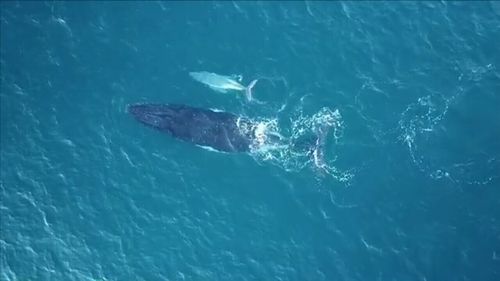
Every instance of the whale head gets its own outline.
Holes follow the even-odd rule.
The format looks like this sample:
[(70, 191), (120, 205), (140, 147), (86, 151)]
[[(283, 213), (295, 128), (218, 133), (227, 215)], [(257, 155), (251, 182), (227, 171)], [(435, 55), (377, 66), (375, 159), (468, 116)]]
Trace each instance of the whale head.
[(148, 126), (158, 129), (162, 129), (176, 117), (177, 113), (175, 109), (167, 105), (155, 104), (134, 104), (128, 106), (128, 112), (138, 121)]

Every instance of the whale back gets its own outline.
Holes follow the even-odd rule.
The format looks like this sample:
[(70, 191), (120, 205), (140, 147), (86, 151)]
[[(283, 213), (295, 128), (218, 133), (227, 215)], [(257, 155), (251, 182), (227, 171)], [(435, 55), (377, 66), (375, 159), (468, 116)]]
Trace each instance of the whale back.
[(220, 151), (231, 152), (240, 152), (249, 151), (251, 142), (250, 137), (241, 132), (237, 125), (238, 116), (227, 112), (222, 112), (199, 108), (191, 107), (186, 105), (166, 104), (140, 104), (129, 106), (129, 111), (137, 120), (145, 125), (166, 133), (176, 138), (202, 146), (207, 146)]
[(225, 90), (245, 90), (245, 87), (236, 81), (232, 79), (232, 77), (217, 74), (205, 71), (199, 72), (191, 72), (189, 73), (192, 78), (197, 81), (209, 86), (212, 89), (220, 91), (220, 89)]

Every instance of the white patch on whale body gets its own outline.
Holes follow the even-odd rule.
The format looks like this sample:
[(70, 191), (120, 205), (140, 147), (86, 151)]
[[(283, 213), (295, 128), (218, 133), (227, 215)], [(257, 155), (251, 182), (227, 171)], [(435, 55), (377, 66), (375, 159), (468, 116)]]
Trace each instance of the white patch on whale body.
[(225, 112), (225, 111), (220, 109), (214, 108), (210, 108), (211, 111), (216, 112)]
[(197, 146), (208, 151), (222, 153), (226, 153), (228, 152), (218, 150), (214, 148), (209, 146), (197, 145), (195, 146)]

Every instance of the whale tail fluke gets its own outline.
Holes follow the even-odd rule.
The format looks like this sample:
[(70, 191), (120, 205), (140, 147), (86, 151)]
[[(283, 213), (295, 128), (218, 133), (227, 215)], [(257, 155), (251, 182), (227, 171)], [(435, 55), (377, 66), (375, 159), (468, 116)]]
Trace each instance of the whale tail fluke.
[(248, 101), (252, 101), (252, 89), (255, 85), (257, 83), (258, 79), (251, 81), (250, 83), (245, 89), (245, 91), (246, 97)]

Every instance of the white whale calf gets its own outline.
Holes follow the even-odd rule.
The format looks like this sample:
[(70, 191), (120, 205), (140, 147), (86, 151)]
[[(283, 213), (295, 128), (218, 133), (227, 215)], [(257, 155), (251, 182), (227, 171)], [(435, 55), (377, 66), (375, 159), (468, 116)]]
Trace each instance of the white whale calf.
[(252, 101), (252, 89), (258, 81), (257, 79), (250, 82), (250, 84), (246, 87), (234, 80), (233, 76), (227, 76), (209, 72), (205, 71), (199, 72), (191, 72), (189, 73), (192, 78), (208, 86), (212, 89), (219, 92), (225, 93), (229, 90), (241, 91), (245, 91), (246, 96), (247, 100)]

